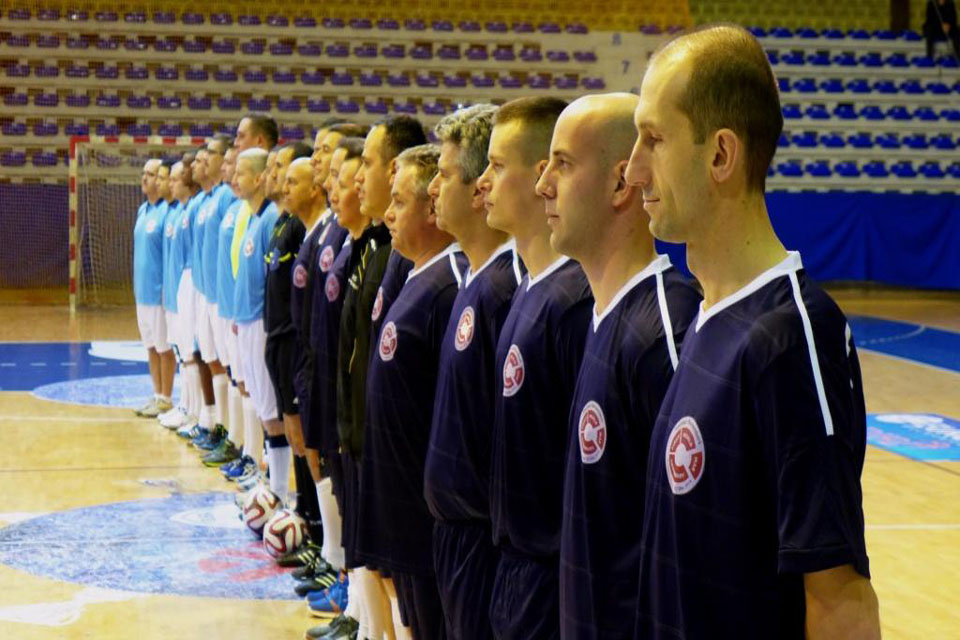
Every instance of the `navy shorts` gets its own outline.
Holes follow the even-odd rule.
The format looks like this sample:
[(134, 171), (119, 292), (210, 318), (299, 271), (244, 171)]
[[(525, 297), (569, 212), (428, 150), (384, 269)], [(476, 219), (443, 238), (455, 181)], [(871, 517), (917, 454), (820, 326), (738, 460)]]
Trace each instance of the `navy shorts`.
[(272, 337), (268, 337), (266, 342), (265, 357), (266, 364), (274, 390), (278, 409), (285, 415), (298, 415), (298, 402), (294, 382), (294, 376), (297, 358), (297, 342), (296, 335), (291, 332)]
[(340, 458), (342, 464), (343, 476), (340, 504), (342, 519), (342, 543), (345, 553), (345, 568), (350, 569), (365, 566), (356, 556), (356, 540), (360, 466), (350, 453), (341, 453)]
[(494, 638), (501, 640), (554, 640), (559, 638), (559, 567), (557, 558), (543, 558), (523, 555), (510, 550), (503, 550), (494, 580), (490, 608), (490, 620)]
[(392, 571), (392, 578), (397, 592), (402, 622), (411, 628), (413, 637), (419, 640), (445, 640), (447, 636), (443, 613), (435, 576), (426, 576)]
[(487, 640), (493, 636), (490, 624), (490, 606), (492, 589), (499, 559), (499, 552), (493, 544), (489, 522), (449, 522), (437, 521), (434, 528), (433, 547), (434, 564), (448, 637), (460, 640)]

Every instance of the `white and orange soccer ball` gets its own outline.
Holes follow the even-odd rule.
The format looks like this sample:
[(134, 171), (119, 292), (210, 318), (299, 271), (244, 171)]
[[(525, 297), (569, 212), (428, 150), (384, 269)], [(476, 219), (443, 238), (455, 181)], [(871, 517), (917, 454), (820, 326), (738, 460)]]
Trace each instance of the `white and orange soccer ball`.
[(307, 537), (307, 529), (305, 520), (290, 509), (280, 509), (273, 516), (266, 525), (263, 531), (263, 542), (265, 550), (274, 558), (278, 558), (293, 551), (303, 544)]
[(264, 528), (281, 506), (281, 500), (264, 485), (258, 485), (249, 492), (244, 501), (242, 509), (243, 521), (248, 528), (259, 536), (263, 535)]

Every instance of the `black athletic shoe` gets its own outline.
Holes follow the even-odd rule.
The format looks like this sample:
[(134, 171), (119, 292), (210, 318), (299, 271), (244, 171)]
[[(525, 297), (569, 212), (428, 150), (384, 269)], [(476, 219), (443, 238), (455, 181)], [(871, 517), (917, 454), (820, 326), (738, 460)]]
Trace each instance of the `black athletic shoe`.
[(321, 640), (356, 640), (359, 628), (359, 623), (358, 621), (348, 617), (345, 622), (336, 629), (321, 637)]
[(337, 574), (326, 573), (317, 575), (313, 578), (297, 581), (294, 590), (299, 597), (305, 597), (310, 593), (316, 591), (321, 591), (330, 587), (338, 581)]
[(291, 574), (294, 578), (300, 580), (312, 578), (318, 575), (329, 573), (337, 574), (337, 570), (335, 569), (319, 556), (321, 555), (317, 549), (314, 561), (303, 566), (295, 569)]
[(224, 437), (219, 445), (209, 453), (203, 456), (202, 460), (205, 466), (219, 466), (239, 458), (242, 453), (228, 438)]
[(277, 559), (277, 564), (282, 567), (305, 567), (318, 561), (322, 561), (320, 557), (320, 547), (308, 542), (304, 545), (293, 551)]
[(324, 637), (331, 633), (335, 632), (352, 620), (345, 615), (341, 614), (332, 620), (329, 624), (316, 626), (309, 629), (305, 632), (304, 640), (316, 640)]

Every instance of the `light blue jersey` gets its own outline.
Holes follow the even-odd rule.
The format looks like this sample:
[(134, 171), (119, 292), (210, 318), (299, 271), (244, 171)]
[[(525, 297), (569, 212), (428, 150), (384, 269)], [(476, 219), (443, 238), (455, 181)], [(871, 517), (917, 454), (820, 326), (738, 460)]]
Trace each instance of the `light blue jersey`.
[(183, 213), (184, 207), (179, 201), (175, 201), (171, 204), (163, 203), (167, 210), (164, 226), (163, 261), (163, 305), (165, 310), (177, 314), (177, 301), (176, 297), (180, 271), (175, 271), (173, 267), (174, 244), (179, 230), (180, 218)]
[(180, 208), (175, 218), (169, 218), (174, 224), (174, 235), (171, 241), (171, 247), (169, 259), (167, 263), (167, 281), (171, 295), (171, 299), (167, 301), (166, 308), (172, 312), (177, 312), (177, 293), (183, 271), (191, 266), (189, 262), (193, 244), (193, 223), (196, 216), (196, 209), (200, 199), (198, 193), (184, 205), (178, 202), (170, 208)]
[(204, 294), (203, 259), (203, 242), (205, 238), (205, 222), (209, 214), (209, 210), (213, 203), (212, 192), (201, 191), (197, 195), (199, 201), (195, 213), (193, 222), (193, 237), (189, 265), (192, 270), (193, 287)]
[(235, 199), (224, 215), (219, 228), (217, 266), (217, 293), (218, 315), (222, 318), (232, 319), (234, 315), (234, 296), (236, 279), (233, 274), (231, 256), (231, 246), (239, 211), (244, 204), (243, 200)]
[(138, 210), (134, 231), (134, 296), (137, 304), (148, 306), (160, 305), (162, 301), (164, 217), (167, 209), (144, 202)]
[(221, 183), (214, 188), (210, 201), (212, 205), (204, 222), (204, 236), (202, 250), (203, 279), (204, 283), (201, 290), (210, 304), (218, 304), (218, 266), (220, 225), (226, 211), (232, 205), (236, 198), (231, 189), (225, 183)]
[(242, 239), (234, 300), (234, 320), (239, 324), (247, 324), (263, 318), (267, 264), (265, 260), (272, 232), (279, 215), (277, 208), (272, 202), (264, 201), (259, 214), (251, 218)]

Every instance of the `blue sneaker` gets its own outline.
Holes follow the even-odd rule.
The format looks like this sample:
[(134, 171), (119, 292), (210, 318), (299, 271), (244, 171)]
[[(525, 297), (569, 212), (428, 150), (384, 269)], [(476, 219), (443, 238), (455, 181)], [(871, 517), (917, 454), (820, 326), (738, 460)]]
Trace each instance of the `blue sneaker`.
[(212, 451), (221, 445), (227, 439), (227, 430), (221, 425), (217, 425), (207, 433), (207, 437), (199, 442), (194, 441), (192, 445), (201, 450), (208, 451)]
[[(319, 592), (316, 598), (308, 597), (308, 609), (312, 616), (320, 618), (334, 618), (341, 614), (346, 608), (348, 604), (347, 587), (346, 581), (338, 582), (325, 591)], [(310, 596), (314, 596), (311, 592)]]
[(228, 480), (235, 481), (254, 475), (258, 470), (256, 461), (250, 456), (244, 455), (236, 466), (227, 473), (224, 474)]
[(308, 602), (317, 603), (324, 601), (328, 601), (332, 590), (339, 589), (343, 589), (345, 593), (350, 582), (348, 576), (344, 576), (337, 579), (330, 587), (321, 590), (311, 591), (306, 594), (306, 598)]
[(244, 458), (244, 455), (222, 465), (220, 465), (219, 469), (225, 476), (229, 476), (230, 474), (235, 468), (242, 467)]
[(195, 423), (191, 425), (185, 425), (177, 431), (177, 435), (183, 438), (191, 441), (199, 435), (200, 435), (202, 427)]
[(190, 444), (195, 447), (209, 439), (211, 435), (211, 430), (203, 427), (197, 426), (197, 434), (191, 439)]

